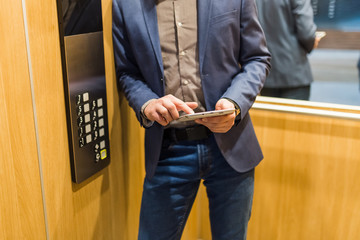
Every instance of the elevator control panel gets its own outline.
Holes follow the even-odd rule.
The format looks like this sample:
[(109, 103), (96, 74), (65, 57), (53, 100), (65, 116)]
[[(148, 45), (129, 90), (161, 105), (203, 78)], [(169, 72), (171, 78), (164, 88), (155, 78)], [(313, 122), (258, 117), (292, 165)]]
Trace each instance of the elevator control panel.
[(60, 40), (63, 70), (66, 109), (72, 179), (76, 183), (80, 183), (92, 176), (109, 165), (110, 161), (110, 149), (107, 104), (105, 68), (102, 23), (101, 4), (101, 0), (58, 0), (58, 8)]

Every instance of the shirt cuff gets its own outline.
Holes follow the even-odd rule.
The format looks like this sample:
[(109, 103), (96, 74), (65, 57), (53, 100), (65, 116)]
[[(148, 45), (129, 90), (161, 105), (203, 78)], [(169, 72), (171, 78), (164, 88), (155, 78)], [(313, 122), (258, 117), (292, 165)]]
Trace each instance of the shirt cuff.
[(151, 101), (155, 100), (156, 99), (151, 99), (149, 100), (144, 104), (143, 105), (141, 108), (141, 114), (140, 114), (142, 121), (143, 126), (147, 128), (152, 126), (154, 123), (154, 121), (149, 120), (144, 113), (145, 108), (146, 108)]

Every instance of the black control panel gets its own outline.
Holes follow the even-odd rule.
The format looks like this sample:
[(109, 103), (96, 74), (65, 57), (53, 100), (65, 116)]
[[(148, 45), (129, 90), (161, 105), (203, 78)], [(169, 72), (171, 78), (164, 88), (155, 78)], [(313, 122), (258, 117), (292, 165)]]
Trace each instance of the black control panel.
[(64, 81), (65, 99), (66, 105), (72, 180), (76, 183), (80, 183), (109, 165), (110, 161), (110, 151), (107, 104), (105, 70), (101, 7), (101, 0), (58, 0), (59, 27)]

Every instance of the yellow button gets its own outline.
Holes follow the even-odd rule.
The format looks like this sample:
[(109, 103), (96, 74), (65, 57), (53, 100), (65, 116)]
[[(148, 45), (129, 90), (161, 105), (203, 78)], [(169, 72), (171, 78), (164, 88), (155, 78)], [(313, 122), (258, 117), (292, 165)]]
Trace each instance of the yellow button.
[(101, 159), (105, 159), (107, 157), (107, 153), (106, 149), (102, 149), (104, 150), (101, 150), (100, 155), (101, 153)]

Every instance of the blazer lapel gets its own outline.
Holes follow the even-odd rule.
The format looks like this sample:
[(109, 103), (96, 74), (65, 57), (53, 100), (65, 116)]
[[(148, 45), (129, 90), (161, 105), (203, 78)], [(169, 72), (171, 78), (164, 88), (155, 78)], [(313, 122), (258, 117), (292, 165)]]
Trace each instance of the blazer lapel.
[(145, 23), (151, 43), (160, 69), (163, 73), (161, 49), (159, 37), (157, 20), (156, 5), (156, 0), (141, 0), (142, 7)]
[(210, 22), (210, 17), (212, 5), (212, 0), (198, 0), (198, 34), (199, 54), (199, 61), (200, 73), (202, 73), (203, 62), (205, 55), (205, 51), (207, 42), (209, 26)]

